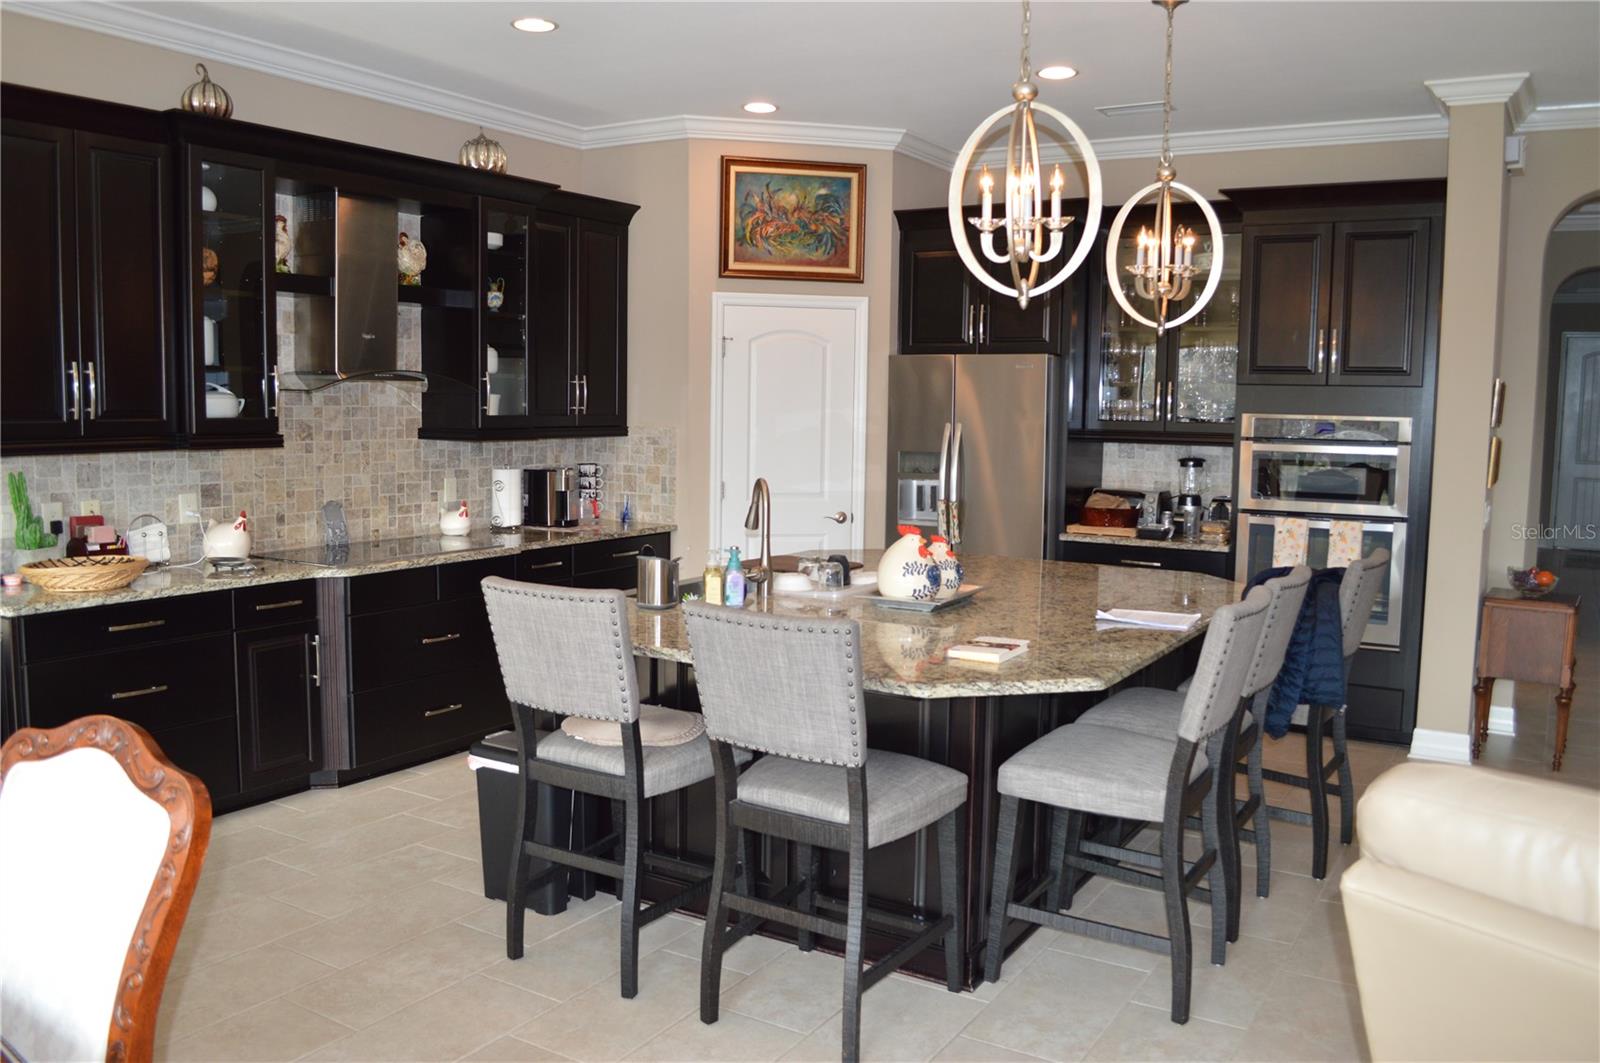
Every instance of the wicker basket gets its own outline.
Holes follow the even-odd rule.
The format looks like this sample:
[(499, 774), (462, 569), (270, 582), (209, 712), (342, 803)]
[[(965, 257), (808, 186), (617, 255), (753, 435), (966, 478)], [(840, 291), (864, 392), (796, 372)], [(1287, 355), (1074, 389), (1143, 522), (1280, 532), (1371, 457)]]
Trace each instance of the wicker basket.
[(143, 573), (149, 563), (145, 557), (119, 556), (102, 556), (49, 559), (24, 565), (19, 570), (24, 579), (46, 590), (54, 592), (85, 592), (114, 590), (127, 586)]

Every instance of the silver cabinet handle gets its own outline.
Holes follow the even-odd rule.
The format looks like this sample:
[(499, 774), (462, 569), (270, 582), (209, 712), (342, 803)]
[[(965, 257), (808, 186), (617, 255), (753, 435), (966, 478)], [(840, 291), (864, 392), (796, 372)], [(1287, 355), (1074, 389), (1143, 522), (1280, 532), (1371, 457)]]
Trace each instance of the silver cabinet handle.
[(572, 397), (567, 412), (570, 414), (576, 414), (580, 412), (579, 397), (580, 377), (574, 376), (570, 381), (572, 388)]
[(311, 635), (310, 640), (314, 662), (314, 671), (311, 677), (314, 685), (320, 688), (322, 667), (320, 649), (320, 635)]
[(1166, 420), (1171, 421), (1174, 417), (1174, 384), (1170, 379), (1167, 384), (1166, 395)]
[(842, 510), (832, 514), (825, 514), (824, 518), (841, 525), (847, 522), (849, 518), (849, 514)]
[(170, 687), (166, 684), (157, 684), (144, 688), (115, 692), (111, 696), (113, 700), (122, 700), (166, 692)]
[(460, 633), (449, 633), (444, 635), (429, 637), (423, 637), (420, 641), (422, 645), (430, 645), (457, 640), (462, 637)]
[(586, 373), (581, 376), (582, 386), (582, 399), (580, 413), (586, 414), (588, 410), (589, 387)]
[(439, 708), (425, 710), (423, 714), (424, 718), (429, 718), (454, 712), (460, 710), (465, 707), (463, 703), (453, 703)]
[(164, 626), (167, 621), (163, 619), (152, 620), (107, 626), (106, 631), (110, 633), (117, 633), (129, 631), (150, 629)]
[(636, 550), (612, 553), (611, 557), (615, 559), (621, 558), (636, 557), (640, 555), (641, 550), (635, 549)]
[(1316, 358), (1316, 373), (1322, 373), (1325, 365), (1326, 344), (1325, 346), (1326, 333), (1326, 329), (1319, 329), (1317, 335)]
[(97, 415), (97, 389), (95, 369), (93, 362), (87, 362), (84, 367), (87, 382), (88, 398), (86, 410), (89, 419), (95, 419)]
[(963, 342), (976, 343), (976, 337), (975, 316), (977, 309), (976, 304), (971, 304), (968, 309), (963, 337)]
[(274, 366), (271, 375), (271, 392), (269, 410), (269, 415), (274, 416), (278, 413), (280, 397), (280, 383), (278, 366)]
[(269, 611), (303, 605), (304, 599), (292, 599), (274, 603), (258, 604), (253, 607), (257, 611)]
[(939, 453), (939, 471), (938, 488), (939, 496), (936, 501), (938, 533), (948, 537), (948, 510), (950, 498), (948, 474), (950, 445), (952, 426), (951, 422), (945, 422)]
[(991, 306), (985, 305), (981, 308), (980, 317), (980, 324), (982, 335), (982, 343), (987, 344), (990, 340), (990, 314)]
[(70, 376), (71, 396), (71, 407), (68, 418), (75, 421), (80, 418), (81, 395), (78, 363), (74, 361), (68, 364), (68, 371)]
[(1331, 332), (1331, 356), (1330, 365), (1332, 374), (1339, 374), (1339, 328), (1334, 328)]
[(1124, 558), (1119, 560), (1118, 564), (1152, 568), (1159, 568), (1163, 567), (1161, 563), (1156, 561), (1129, 559)]
[(489, 397), (491, 393), (491, 375), (486, 371), (483, 377), (484, 387), (484, 398), (482, 410), (487, 415), (490, 411)]
[(525, 566), (525, 571), (539, 571), (562, 567), (565, 562), (559, 561), (554, 561), (533, 565)]

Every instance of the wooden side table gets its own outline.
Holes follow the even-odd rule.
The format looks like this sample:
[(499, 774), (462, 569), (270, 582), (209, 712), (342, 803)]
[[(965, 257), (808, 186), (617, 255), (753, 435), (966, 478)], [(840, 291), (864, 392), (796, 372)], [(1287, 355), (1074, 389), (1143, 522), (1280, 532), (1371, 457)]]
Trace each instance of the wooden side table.
[(1486, 739), (1492, 687), (1496, 678), (1556, 686), (1557, 725), (1552, 769), (1560, 771), (1565, 747), (1574, 688), (1574, 676), (1580, 595), (1553, 593), (1537, 599), (1521, 598), (1514, 590), (1490, 590), (1484, 597), (1476, 664), (1476, 714), (1472, 747), (1473, 756), (1477, 758)]

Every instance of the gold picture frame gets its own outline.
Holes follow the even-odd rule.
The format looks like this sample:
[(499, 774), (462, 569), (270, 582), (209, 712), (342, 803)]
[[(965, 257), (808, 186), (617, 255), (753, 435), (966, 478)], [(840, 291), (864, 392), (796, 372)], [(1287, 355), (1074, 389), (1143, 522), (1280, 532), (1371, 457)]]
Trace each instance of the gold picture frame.
[(720, 192), (719, 276), (810, 281), (861, 283), (864, 277), (866, 165), (723, 156)]

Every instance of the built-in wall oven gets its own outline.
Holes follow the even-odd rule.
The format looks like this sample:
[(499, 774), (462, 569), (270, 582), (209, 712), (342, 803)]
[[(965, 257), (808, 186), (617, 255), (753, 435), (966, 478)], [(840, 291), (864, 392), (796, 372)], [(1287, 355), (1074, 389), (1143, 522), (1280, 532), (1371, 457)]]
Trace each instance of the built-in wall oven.
[(1350, 520), (1361, 524), (1363, 557), (1380, 548), (1390, 552), (1389, 571), (1380, 589), (1362, 644), (1375, 649), (1398, 650), (1402, 643), (1401, 621), (1407, 553), (1407, 511), (1412, 420), (1406, 417), (1378, 417), (1246, 414), (1242, 416), (1237, 497), (1236, 576), (1242, 583), (1273, 564), (1276, 529), (1284, 518), (1304, 518), (1307, 525), (1307, 564), (1314, 568), (1326, 567), (1333, 523)]

